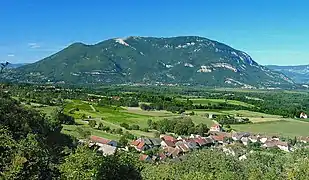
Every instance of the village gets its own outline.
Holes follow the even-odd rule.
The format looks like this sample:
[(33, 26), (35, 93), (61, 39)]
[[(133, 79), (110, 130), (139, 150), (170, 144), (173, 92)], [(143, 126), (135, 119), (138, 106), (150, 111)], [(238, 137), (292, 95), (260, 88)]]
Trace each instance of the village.
[(220, 149), (228, 155), (238, 156), (239, 160), (247, 159), (248, 153), (252, 153), (252, 149), (250, 152), (243, 152), (239, 154), (234, 150), (233, 146), (239, 146), (248, 147), (249, 145), (264, 149), (275, 149), (286, 152), (290, 152), (300, 147), (299, 144), (306, 145), (309, 141), (309, 137), (300, 137), (296, 139), (294, 143), (289, 142), (285, 139), (275, 136), (270, 136), (250, 133), (248, 132), (225, 132), (220, 124), (214, 124), (210, 129), (207, 136), (203, 136), (192, 134), (187, 137), (181, 136), (175, 137), (171, 135), (162, 134), (159, 138), (155, 138), (141, 137), (133, 141), (123, 148), (119, 148), (117, 141), (111, 140), (96, 136), (90, 136), (89, 141), (80, 140), (81, 143), (88, 143), (89, 147), (94, 147), (105, 155), (113, 155), (118, 151), (130, 151), (134, 150), (135, 152), (140, 153), (139, 159), (142, 161), (151, 162), (160, 162), (166, 160), (166, 159), (179, 160), (188, 153), (199, 149), (208, 148), (213, 148)]

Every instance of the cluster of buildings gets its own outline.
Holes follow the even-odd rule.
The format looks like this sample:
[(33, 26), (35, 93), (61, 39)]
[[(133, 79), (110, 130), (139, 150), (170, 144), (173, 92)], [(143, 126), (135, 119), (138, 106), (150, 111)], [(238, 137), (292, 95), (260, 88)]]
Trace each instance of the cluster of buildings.
[[(245, 132), (233, 132), (229, 133), (223, 131), (222, 127), (218, 124), (211, 127), (207, 137), (192, 134), (191, 136), (187, 137), (178, 136), (177, 138), (170, 135), (160, 135), (160, 138), (153, 138), (141, 137), (131, 142), (128, 147), (121, 149), (128, 151), (129, 147), (133, 148), (137, 151), (141, 153), (140, 160), (145, 161), (160, 161), (164, 160), (168, 158), (172, 159), (181, 157), (185, 154), (195, 150), (200, 149), (207, 147), (213, 147), (222, 148), (224, 152), (231, 154), (235, 154), (232, 150), (228, 148), (230, 144), (241, 143), (245, 146), (254, 143), (259, 146), (263, 148), (276, 148), (281, 150), (287, 152), (293, 151), (293, 147), (286, 141), (282, 141), (279, 137), (275, 137), (256, 134)], [(112, 155), (116, 153), (118, 144), (116, 141), (112, 140), (105, 139), (97, 136), (91, 136), (90, 139), (89, 147), (97, 146), (99, 151), (100, 151), (105, 155)], [(298, 142), (309, 143), (309, 137), (301, 137), (297, 139)], [(152, 151), (152, 153), (148, 152)]]

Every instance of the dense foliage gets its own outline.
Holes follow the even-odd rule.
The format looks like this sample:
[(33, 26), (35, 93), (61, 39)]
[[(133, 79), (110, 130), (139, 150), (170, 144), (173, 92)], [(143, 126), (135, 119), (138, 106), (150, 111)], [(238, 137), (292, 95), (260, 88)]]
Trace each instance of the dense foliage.
[(296, 152), (284, 154), (279, 151), (269, 152), (264, 152), (264, 151), (252, 153), (247, 155), (247, 159), (243, 160), (239, 160), (237, 156), (226, 155), (226, 154), (219, 150), (204, 149), (200, 151), (194, 152), (185, 157), (184, 159), (177, 162), (171, 162), (158, 165), (146, 164), (142, 172), (143, 177), (146, 179), (158, 180), (165, 179), (174, 179), (195, 180), (206, 179), (229, 180), (229, 179), (268, 180), (297, 179), (297, 180), (308, 179), (308, 173), (305, 169), (309, 167), (309, 163), (308, 158), (309, 154), (309, 150), (297, 150)]

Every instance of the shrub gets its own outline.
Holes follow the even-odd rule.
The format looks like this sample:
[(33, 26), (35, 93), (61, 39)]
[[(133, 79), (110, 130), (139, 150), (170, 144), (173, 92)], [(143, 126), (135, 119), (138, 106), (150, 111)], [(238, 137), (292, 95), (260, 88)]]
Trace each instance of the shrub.
[(126, 129), (130, 129), (130, 126), (126, 123), (121, 123), (120, 126)]
[(140, 130), (144, 132), (149, 132), (149, 129), (147, 128), (141, 128)]
[(97, 124), (95, 120), (89, 120), (89, 126), (92, 128), (94, 128), (96, 125)]
[(104, 128), (104, 126), (102, 122), (100, 122), (98, 126), (99, 131), (100, 130), (103, 130)]
[(123, 134), (123, 130), (121, 128), (117, 128), (115, 131), (116, 134), (118, 134), (122, 135)]
[(140, 129), (139, 125), (134, 125), (136, 124), (130, 126), (132, 127), (129, 127), (133, 130), (139, 130)]

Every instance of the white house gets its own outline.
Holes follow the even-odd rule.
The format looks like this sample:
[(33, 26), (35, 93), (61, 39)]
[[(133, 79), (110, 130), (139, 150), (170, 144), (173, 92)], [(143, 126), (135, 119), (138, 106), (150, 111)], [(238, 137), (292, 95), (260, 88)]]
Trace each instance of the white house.
[(222, 130), (222, 128), (220, 124), (216, 124), (210, 127), (210, 131), (215, 132), (221, 132)]
[(100, 146), (98, 150), (102, 152), (104, 156), (105, 154), (105, 156), (108, 155), (114, 155), (116, 153), (117, 149), (117, 147), (111, 146), (106, 144), (102, 144), (102, 146)]
[(300, 115), (300, 118), (307, 119), (308, 118), (307, 113), (306, 115), (303, 111)]

